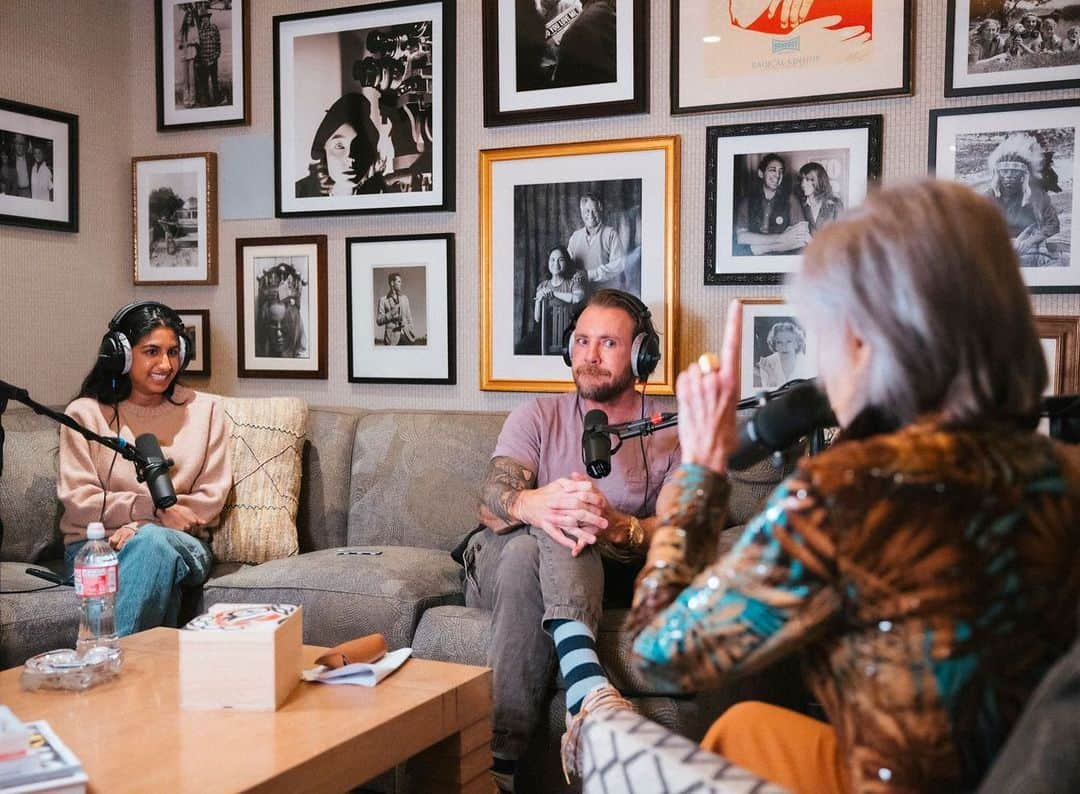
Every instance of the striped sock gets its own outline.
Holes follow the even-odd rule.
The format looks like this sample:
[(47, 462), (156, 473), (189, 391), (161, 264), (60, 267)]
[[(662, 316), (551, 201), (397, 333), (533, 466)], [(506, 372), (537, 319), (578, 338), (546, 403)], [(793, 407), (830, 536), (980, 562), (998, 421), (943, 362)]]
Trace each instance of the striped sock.
[(491, 773), (499, 792), (514, 792), (514, 777), (518, 762), (514, 759), (504, 758), (497, 756), (493, 756), (492, 762)]
[(608, 680), (599, 662), (594, 635), (586, 625), (578, 621), (563, 619), (556, 619), (548, 623), (556, 648), (561, 672), (567, 688), (566, 698), (567, 708), (571, 715), (577, 715), (584, 699), (591, 691), (607, 683)]

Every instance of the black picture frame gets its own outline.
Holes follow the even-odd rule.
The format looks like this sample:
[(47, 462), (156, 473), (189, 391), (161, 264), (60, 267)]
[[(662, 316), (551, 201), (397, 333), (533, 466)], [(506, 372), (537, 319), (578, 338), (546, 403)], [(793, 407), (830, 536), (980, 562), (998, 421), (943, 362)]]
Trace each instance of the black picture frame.
[[(1011, 133), (1021, 134), (1035, 132), (1031, 139), (1041, 147), (1038, 139), (1060, 138), (1055, 155), (1065, 154), (1060, 147), (1067, 147), (1070, 156), (1035, 164), (1040, 170), (1040, 179), (1046, 179), (1045, 167), (1055, 167), (1055, 181), (1062, 161), (1072, 163), (1072, 170), (1067, 179), (1061, 179), (1055, 201), (1048, 191), (1039, 189), (1050, 201), (1059, 218), (1064, 213), (1070, 220), (1067, 238), (1059, 232), (1048, 237), (1042, 243), (1053, 257), (1052, 264), (1030, 265), (1020, 256), (1021, 272), (1029, 291), (1036, 294), (1080, 293), (1080, 254), (1074, 253), (1072, 242), (1078, 231), (1076, 224), (1080, 200), (1076, 187), (1080, 178), (1080, 160), (1075, 159), (1080, 147), (1080, 106), (1075, 100), (1017, 103), (931, 110), (929, 114), (928, 170), (938, 178), (959, 181), (983, 193), (992, 185), (988, 156), (981, 163), (987, 167), (985, 178), (980, 171), (957, 174), (957, 161), (966, 163), (976, 149), (985, 155)], [(1066, 189), (1071, 194), (1066, 201), (1062, 194)], [(960, 136), (971, 136), (968, 142), (963, 141)], [(1067, 255), (1067, 264), (1060, 263)]]
[[(278, 16), (273, 17), (275, 216), (280, 217), (307, 217), (441, 211), (453, 211), (455, 199), (455, 82), (456, 0), (393, 0), (386, 2)], [(318, 147), (317, 139), (331, 117), (353, 115), (385, 144), (395, 133), (399, 143), (411, 135), (415, 152), (399, 155), (397, 148), (388, 172), (384, 151), (372, 144), (366, 184), (345, 195), (330, 195), (333, 183), (326, 157), (322, 158), (322, 172), (309, 153)], [(298, 77), (293, 41), (306, 36), (325, 36), (327, 45), (342, 48), (341, 39), (352, 33), (355, 57), (350, 71), (343, 68), (344, 52), (339, 50), (337, 66), (321, 75)], [(407, 39), (393, 55), (375, 59), (367, 47), (369, 30), (395, 28), (388, 35)], [(380, 103), (385, 95), (396, 104), (387, 129), (377, 130), (361, 109), (374, 95)], [(320, 117), (296, 124), (297, 102)], [(359, 166), (354, 159), (342, 169), (343, 179), (353, 179)], [(373, 81), (391, 84), (377, 89), (361, 83)], [(341, 26), (327, 31), (327, 19)], [(401, 32), (406, 28), (417, 28), (415, 35)], [(421, 66), (417, 54), (430, 56)], [(430, 171), (420, 171), (427, 163), (430, 155)], [(422, 68), (431, 66), (430, 79)], [(421, 147), (415, 136), (425, 138)]]
[[(65, 112), (0, 98), (0, 149), (11, 159), (6, 163), (0, 162), (0, 224), (74, 233), (79, 232), (78, 116)], [(9, 190), (11, 179), (18, 180), (15, 159), (18, 155), (19, 138), (23, 139), (23, 158), (29, 158), (27, 168), (33, 170), (33, 145), (38, 142), (47, 156), (44, 161), (50, 172), (49, 198), (45, 199), (23, 195), (16, 181)]]
[[(971, 72), (969, 58), (974, 45), (969, 38), (972, 31), (970, 0), (948, 0), (946, 22), (946, 52), (944, 86), (944, 96), (949, 97), (978, 96), (1005, 93), (1031, 92), (1080, 88), (1080, 49), (1067, 58), (1063, 52), (1058, 56), (1073, 63), (1054, 65), (1049, 53), (1043, 52), (1033, 55), (1023, 54), (1018, 57), (1009, 56), (1006, 28), (999, 19), (1000, 39), (992, 44), (987, 60), (994, 71)], [(1031, 69), (1014, 68), (1008, 69), (1009, 65), (1021, 62), (1030, 59)], [(1065, 37), (1064, 25), (1059, 32)], [(968, 28), (967, 33), (962, 29), (965, 23)], [(961, 50), (961, 40), (965, 46)]]
[[(846, 178), (841, 187), (844, 208), (858, 203), (880, 181), (882, 169), (883, 119), (881, 115), (858, 116), (714, 126), (706, 128), (706, 189), (704, 285), (781, 285), (786, 275), (796, 271), (800, 258), (797, 253), (776, 255), (736, 252), (736, 215), (741, 197), (740, 189), (747, 181), (735, 178), (737, 166), (747, 169), (752, 166), (752, 158), (778, 153), (784, 165), (784, 180), (795, 179), (795, 164), (800, 160), (807, 166), (821, 157), (816, 152), (835, 151)], [(733, 187), (730, 201), (718, 194), (721, 185)], [(720, 239), (730, 242), (730, 254), (721, 254)], [(864, 161), (866, 170), (857, 168)], [(747, 139), (745, 147), (738, 140)]]
[[(157, 130), (161, 132), (246, 125), (250, 124), (250, 39), (249, 0), (229, 0), (228, 8), (215, 8), (206, 3), (202, 4), (216, 24), (219, 42), (228, 46), (220, 48), (222, 52), (228, 51), (230, 58), (227, 87), (229, 102), (223, 102), (217, 97), (202, 102), (191, 93), (197, 90), (189, 85), (180, 89), (176, 79), (178, 53), (191, 48), (195, 42), (185, 44), (182, 30), (175, 30), (175, 14), (166, 15), (166, 11), (195, 11), (200, 4), (189, 0), (155, 0), (155, 63)], [(222, 92), (223, 82), (219, 65), (215, 61), (215, 91)], [(192, 66), (187, 80), (198, 80), (195, 64), (197, 57), (186, 59), (181, 55), (181, 60), (191, 60)], [(186, 99), (182, 108), (177, 108), (175, 95), (178, 90), (184, 91)], [(220, 29), (225, 20), (230, 23), (227, 36), (222, 37)], [(173, 96), (172, 107), (167, 107), (166, 95)], [(232, 24), (239, 19), (239, 29)], [(170, 39), (168, 48), (165, 43), (167, 35)]]
[[(538, 102), (533, 106), (512, 109), (503, 107), (501, 97), (504, 71), (499, 67), (508, 45), (516, 62), (517, 54), (516, 41), (500, 43), (500, 22), (502, 15), (512, 10), (513, 4), (495, 0), (483, 0), (482, 14), (484, 127), (492, 127), (613, 116), (648, 112), (649, 20), (649, 0), (617, 0), (616, 14), (621, 9), (631, 9), (632, 38), (630, 77), (620, 86), (616, 85), (618, 95), (607, 87), (599, 89), (586, 85), (537, 90)], [(515, 89), (511, 93), (513, 101), (524, 103), (529, 92)], [(541, 94), (548, 94), (546, 103)], [(550, 104), (553, 98), (561, 103)]]
[[(353, 237), (346, 238), (346, 307), (348, 334), (348, 381), (352, 383), (378, 383), (446, 385), (456, 384), (456, 321), (455, 236), (452, 232), (426, 234)], [(408, 318), (407, 324), (394, 327), (382, 316), (383, 302), (390, 299), (390, 288), (385, 297), (378, 296), (394, 276), (401, 276), (405, 283), (394, 303)], [(403, 366), (412, 374), (402, 375), (383, 374), (395, 366)], [(423, 294), (418, 296), (417, 280), (422, 270)], [(410, 292), (413, 307), (423, 306), (423, 317), (410, 309)], [(408, 357), (395, 363), (389, 359), (394, 355)], [(440, 307), (436, 297), (446, 297)], [(373, 337), (382, 334), (382, 342)]]
[(197, 328), (192, 342), (194, 347), (189, 365), (184, 370), (185, 376), (200, 377), (207, 377), (211, 375), (211, 332), (209, 310), (205, 309), (173, 309), (186, 326), (190, 325)]
[[(671, 114), (676, 115), (758, 108), (775, 107), (913, 95), (914, 0), (903, 0), (903, 8), (895, 10), (901, 14), (902, 25), (890, 20), (880, 26), (886, 33), (902, 30), (892, 49), (901, 59), (899, 79), (887, 78), (880, 86), (868, 88), (854, 87), (850, 90), (835, 90), (835, 76), (814, 77), (803, 69), (797, 74), (776, 70), (775, 95), (769, 95), (765, 86), (753, 88), (754, 98), (712, 102), (682, 100), (683, 83), (690, 85), (691, 75), (682, 75), (681, 62), (683, 48), (680, 33), (683, 18), (692, 19), (692, 15), (681, 12), (683, 5), (710, 3), (714, 0), (671, 0), (670, 53), (670, 82)], [(783, 41), (777, 36), (763, 36), (769, 46), (768, 57), (778, 57), (790, 50), (802, 57), (813, 56), (805, 37), (796, 27)], [(734, 43), (720, 36), (711, 37), (697, 25), (694, 29), (696, 46), (699, 42), (715, 43), (730, 52), (738, 52), (750, 59), (758, 57), (740, 43)], [(743, 75), (719, 75), (717, 86), (701, 92), (709, 95), (713, 90), (730, 93)], [(852, 68), (865, 74), (866, 70), (875, 66), (864, 58), (852, 62)], [(879, 7), (893, 13), (895, 4), (878, 3)], [(835, 45), (822, 43), (823, 52), (830, 52)], [(812, 17), (802, 24), (810, 27), (814, 21)], [(726, 17), (727, 11), (716, 11)], [(799, 93), (790, 93), (795, 88)]]

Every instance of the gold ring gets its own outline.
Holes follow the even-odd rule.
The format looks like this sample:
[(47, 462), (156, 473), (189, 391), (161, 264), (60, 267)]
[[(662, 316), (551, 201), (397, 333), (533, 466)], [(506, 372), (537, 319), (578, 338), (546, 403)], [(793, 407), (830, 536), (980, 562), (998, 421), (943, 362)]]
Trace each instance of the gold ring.
[(716, 355), (711, 352), (707, 352), (700, 355), (697, 363), (702, 373), (705, 374), (719, 369), (719, 361)]

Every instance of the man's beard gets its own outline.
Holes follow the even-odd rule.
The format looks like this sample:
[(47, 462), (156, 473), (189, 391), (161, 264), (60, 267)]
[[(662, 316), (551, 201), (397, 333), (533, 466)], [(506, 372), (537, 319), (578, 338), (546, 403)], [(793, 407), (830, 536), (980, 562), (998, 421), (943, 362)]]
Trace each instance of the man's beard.
[(622, 374), (610, 382), (592, 385), (583, 384), (578, 376), (585, 374), (596, 376), (603, 376), (609, 374), (608, 371), (593, 365), (584, 365), (573, 370), (574, 381), (580, 395), (588, 400), (599, 403), (605, 403), (620, 395), (633, 385), (635, 377), (628, 366)]

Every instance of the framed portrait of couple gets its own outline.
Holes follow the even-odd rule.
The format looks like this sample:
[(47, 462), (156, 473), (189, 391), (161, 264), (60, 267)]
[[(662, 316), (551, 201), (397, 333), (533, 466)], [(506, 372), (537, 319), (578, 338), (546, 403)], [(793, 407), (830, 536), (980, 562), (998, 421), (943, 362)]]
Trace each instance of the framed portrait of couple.
[(484, 96), (484, 123), (486, 127), (647, 112), (648, 36), (650, 0), (482, 0)]
[(880, 115), (787, 122), (774, 122), (711, 127), (706, 130), (705, 284), (779, 284), (800, 265), (802, 251), (815, 233), (865, 197), (869, 187), (880, 179), (883, 123)]
[(0, 98), (0, 224), (78, 233), (78, 116)]
[(275, 135), (275, 209), (278, 217), (447, 210), (454, 208), (454, 53), (456, 6), (454, 0), (396, 1), (279, 16), (273, 18)]
[(676, 114), (905, 95), (912, 93), (913, 0), (675, 0), (671, 0), (671, 109)]
[(481, 151), (481, 389), (501, 391), (568, 391), (574, 387), (571, 373), (563, 361), (562, 349), (572, 323), (592, 292), (604, 288), (616, 288), (638, 297), (649, 309), (661, 341), (661, 359), (648, 384), (650, 392), (671, 394), (674, 388), (676, 343), (679, 168), (679, 138), (665, 137), (537, 146)]
[(929, 169), (940, 178), (959, 181), (988, 197), (1002, 209), (1026, 285), (1035, 293), (1080, 292), (1080, 258), (1072, 249), (1074, 219), (1080, 215), (1080, 191), (1076, 190), (1080, 170), (1077, 155), (1080, 109), (1074, 100), (939, 110), (930, 111)]

